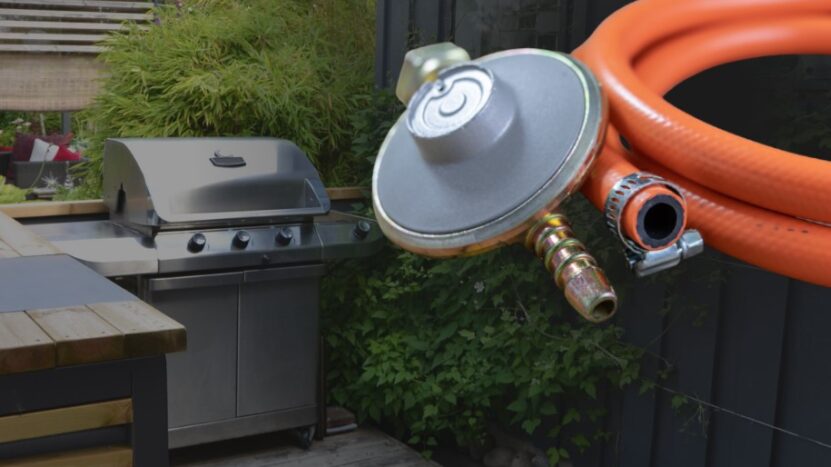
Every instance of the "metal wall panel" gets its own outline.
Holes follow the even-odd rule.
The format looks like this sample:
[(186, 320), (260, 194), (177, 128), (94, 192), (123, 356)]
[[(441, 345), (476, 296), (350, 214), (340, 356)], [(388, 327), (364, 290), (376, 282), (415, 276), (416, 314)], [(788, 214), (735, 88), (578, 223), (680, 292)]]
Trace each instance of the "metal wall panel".
[(453, 14), (455, 10), (455, 0), (376, 0), (376, 54), (375, 77), (376, 86), (383, 88), (394, 87), (406, 51), (416, 44), (427, 44), (449, 40), (453, 26)]

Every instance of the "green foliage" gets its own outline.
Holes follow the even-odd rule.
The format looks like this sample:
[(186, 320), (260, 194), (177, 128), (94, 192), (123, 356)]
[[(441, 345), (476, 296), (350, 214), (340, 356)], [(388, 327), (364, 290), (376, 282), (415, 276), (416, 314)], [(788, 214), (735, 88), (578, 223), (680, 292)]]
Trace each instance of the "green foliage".
[(60, 113), (54, 112), (41, 113), (27, 112), (0, 112), (0, 146), (13, 146), (17, 132), (18, 133), (51, 134), (60, 132), (61, 128), (61, 120)]
[(373, 166), (380, 147), (389, 131), (398, 117), (404, 111), (404, 107), (391, 91), (382, 90), (366, 95), (364, 104), (355, 113), (350, 120), (354, 132), (348, 157), (341, 158), (340, 163), (336, 168), (335, 174), (342, 168), (358, 174), (358, 184), (364, 186), (370, 186)]
[(19, 112), (0, 112), (0, 146), (10, 147), (14, 145), (16, 134), (21, 133), (30, 133), (40, 128), (39, 123), (35, 123), (38, 119), (38, 114)]
[(24, 131), (24, 128), (22, 119), (16, 118), (8, 121), (0, 125), (0, 147), (10, 147), (14, 145), (15, 137), (17, 133)]
[[(109, 50), (100, 56), (111, 72), (95, 105), (83, 112), (81, 118), (90, 147), (87, 156), (91, 158), (88, 192), (94, 193), (100, 183), (101, 154), (104, 140), (111, 137), (216, 136), (276, 136), (292, 140), (307, 152), (325, 176), (331, 175), (344, 148), (348, 149), (352, 138), (350, 119), (356, 110), (365, 105), (371, 88), (374, 50), (374, 2), (366, 0), (190, 0), (183, 7), (163, 6), (158, 8), (159, 23), (145, 31), (134, 28), (109, 40)], [(340, 164), (336, 178), (336, 182), (354, 182), (355, 172)]]
[(552, 452), (563, 458), (569, 448), (585, 449), (589, 439), (582, 435), (566, 440), (558, 439), (560, 429), (591, 417), (565, 401), (596, 399), (598, 388), (607, 385), (622, 386), (637, 379), (639, 351), (619, 342), (619, 328), (568, 322), (563, 313), (570, 313), (538, 261), (520, 247), (510, 247), (475, 257), (439, 261), (422, 258), (389, 246), (367, 263), (343, 262), (330, 273), (323, 288), (323, 312), (332, 399), (392, 428), (398, 436), (428, 451), (440, 437), (452, 435), (460, 445), (481, 445), (486, 439), (486, 423), (492, 419), (532, 434), (540, 428), (543, 418), (553, 417), (559, 421), (546, 432), (561, 446)]
[(6, 183), (5, 177), (0, 176), (0, 204), (19, 203), (25, 201), (27, 191), (10, 184)]

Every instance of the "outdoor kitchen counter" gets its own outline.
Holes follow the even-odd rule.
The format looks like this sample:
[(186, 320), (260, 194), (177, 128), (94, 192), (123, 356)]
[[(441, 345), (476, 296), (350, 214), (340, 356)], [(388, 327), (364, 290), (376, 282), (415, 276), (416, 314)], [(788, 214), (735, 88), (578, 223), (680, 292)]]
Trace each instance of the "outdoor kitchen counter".
[(168, 464), (166, 381), (165, 354), (184, 350), (186, 346), (185, 327), (75, 260), (0, 211), (0, 466), (12, 461), (14, 465), (134, 465), (163, 466)]
[(184, 350), (186, 345), (185, 330), (183, 326), (87, 268), (32, 232), (7, 215), (0, 213), (0, 326), (0, 374), (37, 370), (59, 366), (162, 354)]

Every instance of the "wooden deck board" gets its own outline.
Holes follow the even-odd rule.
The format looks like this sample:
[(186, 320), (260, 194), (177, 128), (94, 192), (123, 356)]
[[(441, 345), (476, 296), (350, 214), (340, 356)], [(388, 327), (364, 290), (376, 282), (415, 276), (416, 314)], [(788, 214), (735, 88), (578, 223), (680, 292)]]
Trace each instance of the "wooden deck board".
[(96, 448), (84, 449), (75, 451), (54, 453), (19, 459), (0, 460), (0, 466), (5, 467), (65, 467), (72, 466), (95, 467), (129, 467), (133, 465), (133, 457), (132, 448), (125, 446), (107, 446)]
[(315, 441), (310, 450), (305, 451), (274, 435), (268, 435), (172, 451), (171, 466), (188, 467), (319, 467), (363, 466), (420, 467), (435, 467), (439, 465), (425, 459), (417, 452), (389, 436), (374, 429), (362, 428), (353, 432), (328, 437), (321, 441)]

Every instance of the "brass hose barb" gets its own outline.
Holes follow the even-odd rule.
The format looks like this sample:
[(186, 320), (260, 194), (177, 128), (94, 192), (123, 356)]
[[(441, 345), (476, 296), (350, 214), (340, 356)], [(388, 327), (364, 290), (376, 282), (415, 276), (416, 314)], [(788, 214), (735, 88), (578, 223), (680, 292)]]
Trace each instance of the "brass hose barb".
[(543, 217), (527, 232), (525, 246), (542, 259), (546, 268), (552, 275), (557, 286), (562, 289), (567, 300), (583, 317), (593, 322), (602, 322), (612, 317), (617, 309), (617, 297), (604, 272), (580, 240), (575, 237), (567, 217), (558, 212), (554, 212)]

